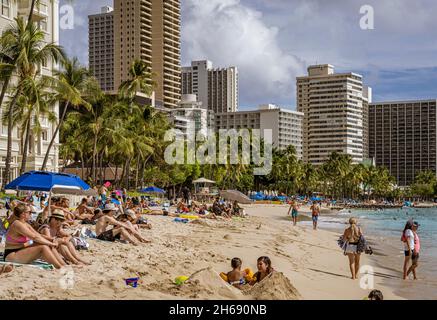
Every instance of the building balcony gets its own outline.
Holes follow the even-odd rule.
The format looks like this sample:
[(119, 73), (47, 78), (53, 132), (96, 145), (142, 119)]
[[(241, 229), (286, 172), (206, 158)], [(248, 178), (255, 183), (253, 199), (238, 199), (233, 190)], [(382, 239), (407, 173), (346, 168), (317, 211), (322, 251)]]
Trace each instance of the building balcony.
[[(43, 1), (39, 1), (41, 2), (36, 4), (32, 15), (32, 20), (36, 22), (38, 22), (47, 18), (48, 18), (49, 12), (48, 7), (49, 9), (47, 2)], [(18, 14), (21, 16), (28, 16), (31, 7), (32, 1), (33, 0), (19, 0), (18, 3)]]

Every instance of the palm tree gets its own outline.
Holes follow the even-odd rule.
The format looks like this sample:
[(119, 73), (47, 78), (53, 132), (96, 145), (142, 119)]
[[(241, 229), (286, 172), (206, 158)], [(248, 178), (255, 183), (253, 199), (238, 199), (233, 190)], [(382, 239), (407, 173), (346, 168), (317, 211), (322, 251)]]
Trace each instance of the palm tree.
[(43, 116), (47, 117), (49, 122), (53, 122), (56, 120), (56, 116), (54, 112), (50, 110), (55, 100), (53, 93), (49, 92), (53, 80), (49, 77), (42, 77), (40, 78), (29, 78), (25, 79), (21, 82), (23, 86), (23, 93), (19, 98), (17, 102), (16, 116), (24, 129), (24, 139), (22, 157), (22, 162), (20, 170), (20, 176), (25, 170), (27, 161), (29, 144), (32, 131), (35, 136), (39, 136), (41, 132), (41, 127), (40, 120)]
[(41, 30), (33, 23), (27, 24), (21, 18), (17, 18), (14, 25), (8, 28), (3, 34), (0, 40), (4, 52), (8, 54), (10, 61), (13, 62), (11, 69), (17, 74), (19, 80), (13, 97), (8, 109), (8, 136), (5, 174), (2, 183), (3, 189), (10, 177), (10, 168), (12, 156), (12, 143), (13, 115), (17, 101), (22, 92), (23, 88), (22, 81), (37, 76), (39, 68), (45, 62), (51, 60), (58, 62), (66, 57), (63, 50), (60, 46), (53, 43), (46, 44), (45, 39), (45, 33)]
[(58, 100), (65, 103), (62, 114), (60, 115), (58, 123), (55, 130), (52, 135), (49, 145), (47, 149), (41, 169), (43, 172), (46, 168), (48, 158), (59, 131), (63, 123), (68, 110), (69, 110), (70, 106), (77, 107), (82, 105), (88, 108), (91, 106), (81, 96), (85, 94), (85, 92), (91, 88), (96, 92), (96, 83), (95, 79), (90, 77), (90, 72), (85, 68), (80, 65), (77, 58), (73, 58), (72, 60), (66, 59), (63, 63), (63, 71), (55, 71), (57, 96)]
[(143, 93), (148, 96), (152, 96), (154, 86), (157, 85), (152, 80), (153, 75), (150, 71), (150, 66), (143, 61), (139, 60), (135, 60), (130, 68), (129, 73), (130, 79), (126, 80), (120, 85), (119, 92), (122, 99), (127, 99), (131, 104), (135, 98), (136, 94), (139, 92)]

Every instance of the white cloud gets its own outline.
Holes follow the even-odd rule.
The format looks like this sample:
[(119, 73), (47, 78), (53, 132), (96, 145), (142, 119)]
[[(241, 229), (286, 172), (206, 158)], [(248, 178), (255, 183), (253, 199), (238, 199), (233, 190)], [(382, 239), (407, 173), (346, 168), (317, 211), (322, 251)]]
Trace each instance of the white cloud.
[(215, 66), (238, 66), (240, 74), (240, 94), (245, 98), (241, 99), (250, 107), (255, 107), (261, 103), (281, 101), (288, 100), (287, 105), (294, 105), (295, 89), (295, 77), (304, 73), (304, 62), (292, 54), (282, 50), (278, 40), (278, 29), (274, 26), (269, 26), (264, 22), (262, 13), (243, 4), (238, 0), (185, 0), (183, 4), (184, 16), (182, 32), (183, 54), (183, 65), (189, 64), (191, 60), (208, 59), (212, 61)]

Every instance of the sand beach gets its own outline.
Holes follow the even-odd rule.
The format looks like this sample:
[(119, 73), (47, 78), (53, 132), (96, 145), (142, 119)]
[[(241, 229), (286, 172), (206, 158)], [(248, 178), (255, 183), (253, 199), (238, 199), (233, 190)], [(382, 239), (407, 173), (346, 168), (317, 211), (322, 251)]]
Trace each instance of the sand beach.
[[(323, 230), (315, 231), (308, 225), (293, 227), (286, 214), (288, 207), (281, 205), (251, 205), (245, 207), (249, 217), (229, 220), (201, 220), (186, 224), (173, 222), (174, 217), (148, 216), (149, 221), (153, 224), (152, 230), (141, 230), (142, 235), (150, 239), (151, 243), (138, 246), (89, 239), (90, 251), (81, 251), (84, 258), (92, 262), (91, 266), (76, 267), (50, 271), (24, 266), (15, 268), (13, 272), (0, 276), (0, 299), (111, 299), (283, 299), (362, 300), (370, 290), (360, 288), (360, 280), (351, 281), (347, 260), (337, 243), (339, 232)], [(241, 257), (244, 266), (256, 271), (256, 258), (264, 255), (269, 256), (277, 273), (271, 278), (249, 289), (241, 291), (228, 285), (219, 277), (219, 273), (230, 271), (230, 260), (234, 257)], [(400, 271), (392, 267), (384, 267), (384, 256), (380, 254), (371, 257), (363, 255), (362, 263), (374, 267), (374, 287), (382, 291), (386, 299), (404, 299), (395, 293), (402, 281)], [(139, 276), (138, 288), (126, 286), (124, 279)], [(174, 285), (174, 279), (179, 276), (192, 277), (182, 286)], [(301, 209), (307, 212), (308, 208)]]

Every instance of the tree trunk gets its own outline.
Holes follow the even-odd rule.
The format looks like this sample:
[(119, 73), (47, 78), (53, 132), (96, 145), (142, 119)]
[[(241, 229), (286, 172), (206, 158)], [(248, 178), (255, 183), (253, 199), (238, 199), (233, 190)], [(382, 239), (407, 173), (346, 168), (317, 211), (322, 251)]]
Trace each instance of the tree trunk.
[(139, 173), (141, 165), (140, 162), (140, 156), (138, 156), (137, 159), (136, 168), (135, 185), (135, 190), (139, 189), (138, 188), (139, 174)]
[(92, 166), (91, 172), (91, 176), (93, 180), (94, 184), (96, 181), (96, 167), (97, 149), (97, 135), (96, 133), (94, 137), (93, 148)]
[(11, 102), (9, 109), (8, 118), (8, 129), (7, 148), (7, 152), (5, 164), (5, 170), (3, 178), (2, 189), (3, 189), (10, 180), (11, 173), (12, 151), (12, 145), (13, 123), (13, 111), (14, 109), (19, 96), (22, 90), (18, 89), (12, 101)]
[(118, 165), (116, 165), (115, 172), (114, 180), (114, 184), (116, 184), (118, 181)]
[(31, 6), (28, 18), (28, 23), (27, 21), (28, 26), (32, 21), (32, 18), (35, 6), (37, 0), (32, 0)]
[(106, 171), (106, 167), (104, 170), (103, 166), (104, 152), (105, 151), (102, 151), (100, 159), (100, 185), (103, 185), (104, 181), (104, 172)]
[(132, 157), (129, 157), (127, 161), (126, 161), (125, 180), (126, 178), (125, 183), (126, 183), (125, 186), (127, 190), (129, 190), (130, 176), (130, 164), (132, 160)]
[(69, 105), (68, 101), (65, 106), (64, 110), (60, 118), (59, 117), (58, 125), (57, 125), (50, 142), (46, 152), (45, 156), (41, 169), (41, 171), (45, 171), (48, 160), (49, 155), (51, 148), (52, 148), (55, 141), (57, 135), (60, 130), (61, 127), (65, 118), (66, 113), (69, 106)]
[(123, 163), (121, 176), (119, 180), (120, 186), (122, 185), (125, 179), (126, 163)]
[(31, 118), (30, 115), (26, 122), (25, 133), (25, 139), (23, 149), (22, 157), (22, 161), (20, 171), (20, 175), (21, 175), (25, 172), (27, 161), (27, 156), (30, 137), (30, 130)]
[(81, 161), (81, 171), (82, 179), (86, 180), (85, 179), (85, 167), (83, 154), (82, 153), (80, 157)]

